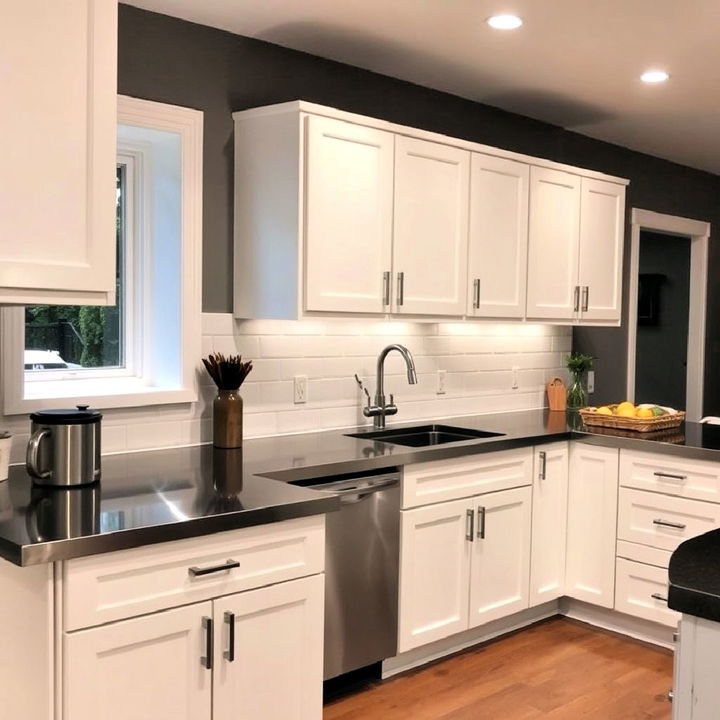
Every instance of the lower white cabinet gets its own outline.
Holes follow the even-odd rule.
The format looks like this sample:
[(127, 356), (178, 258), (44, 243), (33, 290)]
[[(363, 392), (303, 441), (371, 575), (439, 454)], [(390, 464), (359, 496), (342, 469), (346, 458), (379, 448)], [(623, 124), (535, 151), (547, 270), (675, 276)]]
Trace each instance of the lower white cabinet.
[(571, 597), (612, 609), (614, 602), (616, 533), (618, 498), (618, 471), (619, 453), (617, 449), (594, 446), (582, 443), (572, 443), (570, 451), (568, 502), (567, 550), (565, 594)]
[(64, 674), (63, 717), (68, 720), (153, 720), (157, 718), (171, 718), (179, 720), (211, 720), (212, 671), (200, 662), (206, 650), (208, 629), (203, 626), (203, 618), (212, 618), (212, 602), (208, 601), (65, 635), (63, 660)]
[(322, 685), (318, 681), (323, 671), (323, 575), (309, 577), (214, 600), (215, 663), (213, 673), (213, 716), (215, 720), (237, 718), (245, 720), (303, 720), (322, 717)]
[(408, 510), (401, 512), (401, 542), (398, 652), (403, 652), (528, 607), (531, 507), (532, 490), (526, 486)]
[(565, 595), (565, 568), (566, 564), (569, 448), (567, 441), (536, 447), (534, 451), (532, 514), (531, 566), (529, 598), (531, 607)]

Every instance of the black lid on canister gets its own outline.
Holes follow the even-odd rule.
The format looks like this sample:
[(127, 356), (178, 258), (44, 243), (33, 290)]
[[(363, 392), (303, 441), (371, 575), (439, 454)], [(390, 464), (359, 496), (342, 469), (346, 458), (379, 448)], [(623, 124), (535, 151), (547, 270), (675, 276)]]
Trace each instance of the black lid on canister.
[(90, 409), (88, 405), (78, 405), (73, 409), (55, 409), (41, 410), (31, 414), (30, 418), (33, 423), (44, 425), (58, 425), (91, 424), (97, 423), (102, 419), (102, 414), (98, 411)]

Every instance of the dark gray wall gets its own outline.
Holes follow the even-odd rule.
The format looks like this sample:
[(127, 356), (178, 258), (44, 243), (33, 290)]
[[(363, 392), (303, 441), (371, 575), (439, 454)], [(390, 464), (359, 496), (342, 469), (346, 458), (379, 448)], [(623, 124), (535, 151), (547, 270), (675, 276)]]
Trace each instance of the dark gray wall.
[(663, 277), (658, 284), (657, 296), (658, 304), (654, 322), (645, 324), (638, 320), (636, 348), (636, 401), (646, 403), (651, 402), (677, 408), (686, 408), (686, 369), (689, 316), (690, 267), (690, 238), (645, 232), (640, 232), (639, 275), (650, 274)]
[[(203, 310), (224, 313), (232, 308), (232, 111), (271, 103), (303, 99), (524, 153), (629, 178), (628, 206), (720, 223), (720, 178), (570, 132), (558, 127), (405, 82), (252, 39), (121, 5), (119, 21), (119, 93), (191, 107), (204, 110), (204, 193)], [(574, 334), (575, 348), (597, 355), (595, 402), (616, 401), (625, 394), (627, 335), (623, 329), (577, 329)], [(720, 294), (711, 283), (709, 300), (706, 411), (720, 414), (720, 387), (712, 372), (720, 355)], [(711, 246), (710, 259), (711, 279), (720, 265), (720, 251)]]

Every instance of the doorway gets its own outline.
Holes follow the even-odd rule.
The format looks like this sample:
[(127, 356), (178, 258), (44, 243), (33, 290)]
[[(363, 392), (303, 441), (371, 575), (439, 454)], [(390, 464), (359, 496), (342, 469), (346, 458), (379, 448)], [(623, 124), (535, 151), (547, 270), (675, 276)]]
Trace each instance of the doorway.
[(635, 378), (635, 396), (638, 402), (649, 402), (681, 409), (686, 409), (687, 391), (686, 383), (688, 344), (690, 274), (690, 237), (641, 230), (639, 244), (638, 290)]
[(651, 402), (687, 410), (687, 420), (698, 421), (702, 415), (705, 342), (705, 327), (708, 241), (710, 230), (708, 223), (633, 208), (632, 215), (628, 333), (628, 399), (638, 402)]

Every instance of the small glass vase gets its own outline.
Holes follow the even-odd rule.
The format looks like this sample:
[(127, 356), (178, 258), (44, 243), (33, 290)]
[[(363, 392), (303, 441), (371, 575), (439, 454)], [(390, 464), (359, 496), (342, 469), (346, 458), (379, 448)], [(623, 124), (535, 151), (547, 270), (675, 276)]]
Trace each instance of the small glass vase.
[(213, 403), (213, 446), (220, 448), (241, 448), (243, 435), (243, 400), (237, 389), (218, 389), (218, 393)]
[(569, 410), (577, 410), (587, 406), (588, 402), (588, 393), (583, 381), (583, 373), (579, 372), (572, 372), (572, 380), (567, 392), (567, 406)]

